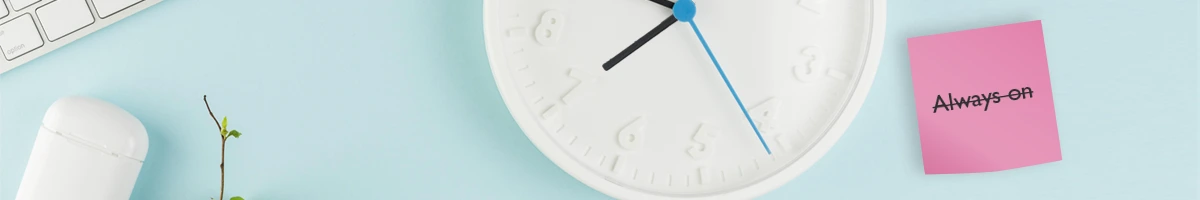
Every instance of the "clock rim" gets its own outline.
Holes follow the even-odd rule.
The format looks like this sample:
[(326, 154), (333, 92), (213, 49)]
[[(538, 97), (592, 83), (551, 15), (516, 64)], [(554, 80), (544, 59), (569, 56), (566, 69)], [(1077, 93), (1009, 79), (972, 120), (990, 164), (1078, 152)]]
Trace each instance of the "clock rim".
[(871, 16), (870, 32), (867, 45), (868, 49), (862, 72), (849, 100), (827, 132), (803, 155), (776, 173), (761, 180), (727, 192), (701, 196), (666, 196), (623, 186), (595, 172), (574, 159), (549, 136), (539, 124), (536, 116), (519, 95), (519, 91), (506, 87), (514, 84), (506, 57), (501, 57), (502, 50), (494, 43), (503, 41), (494, 34), (501, 30), (494, 27), (499, 22), (490, 11), (497, 0), (483, 0), (483, 20), (484, 44), (490, 67), (499, 92), (513, 119), (538, 150), (565, 172), (586, 185), (609, 196), (620, 199), (747, 199), (760, 196), (775, 189), (792, 180), (805, 171), (826, 154), (844, 133), (859, 111), (873, 83), (881, 55), (885, 37), (886, 19), (886, 0), (870, 0)]

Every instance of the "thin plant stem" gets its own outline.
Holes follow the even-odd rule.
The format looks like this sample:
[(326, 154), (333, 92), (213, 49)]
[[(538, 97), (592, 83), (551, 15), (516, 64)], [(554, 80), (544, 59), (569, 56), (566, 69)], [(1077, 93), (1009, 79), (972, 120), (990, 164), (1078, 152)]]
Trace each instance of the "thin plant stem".
[[(223, 194), (225, 174), (224, 166), (225, 158), (225, 148), (226, 144), (227, 136), (221, 136), (222, 145), (221, 148), (221, 162), (219, 166), (221, 173), (219, 200), (223, 200)], [(219, 121), (215, 117), (207, 100), (207, 95), (204, 95), (203, 98), (207, 109), (210, 116), (214, 121), (219, 131), (224, 131), (221, 126)]]

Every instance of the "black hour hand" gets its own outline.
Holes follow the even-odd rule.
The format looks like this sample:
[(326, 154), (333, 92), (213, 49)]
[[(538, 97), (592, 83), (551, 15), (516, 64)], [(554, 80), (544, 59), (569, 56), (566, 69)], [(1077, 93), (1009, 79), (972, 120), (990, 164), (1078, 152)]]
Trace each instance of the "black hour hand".
[[(635, 51), (659, 34), (664, 31), (673, 24), (679, 21), (672, 15), (664, 20), (650, 31), (638, 39), (632, 44), (620, 52), (615, 56), (603, 64), (603, 68), (606, 72), (612, 68)], [(672, 4), (671, 2), (663, 0), (650, 0), (656, 2), (664, 2)]]

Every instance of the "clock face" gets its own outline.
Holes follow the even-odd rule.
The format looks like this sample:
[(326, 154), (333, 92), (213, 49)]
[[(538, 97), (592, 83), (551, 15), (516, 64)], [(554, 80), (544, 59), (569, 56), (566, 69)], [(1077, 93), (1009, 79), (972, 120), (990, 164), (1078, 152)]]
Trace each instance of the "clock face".
[(857, 0), (701, 0), (691, 3), (653, 0), (574, 1), (570, 0), (487, 0), (484, 8), (487, 49), (498, 87), (516, 121), (535, 145), (562, 169), (588, 185), (616, 198), (752, 198), (784, 184), (805, 170), (832, 146), (856, 113), (873, 78), (882, 42), (884, 0)]

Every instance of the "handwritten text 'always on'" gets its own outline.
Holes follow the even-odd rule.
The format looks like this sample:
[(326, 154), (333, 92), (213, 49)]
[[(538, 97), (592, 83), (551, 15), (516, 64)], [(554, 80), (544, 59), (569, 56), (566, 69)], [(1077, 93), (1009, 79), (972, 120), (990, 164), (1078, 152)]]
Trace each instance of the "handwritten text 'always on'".
[(956, 99), (952, 93), (947, 93), (947, 97), (949, 100), (949, 104), (943, 99), (942, 95), (939, 94), (933, 107), (933, 113), (937, 113), (938, 109), (943, 109), (946, 111), (952, 111), (956, 109), (960, 109), (974, 107), (983, 107), (986, 112), (992, 103), (1000, 103), (1005, 97), (1013, 101), (1034, 97), (1033, 96), (1033, 90), (1029, 87), (1023, 87), (1009, 90), (1007, 95), (1000, 96), (1000, 92), (985, 93), (977, 95), (961, 96)]

